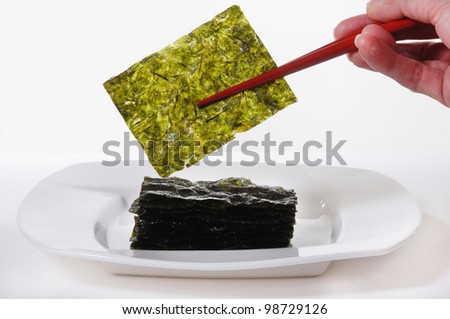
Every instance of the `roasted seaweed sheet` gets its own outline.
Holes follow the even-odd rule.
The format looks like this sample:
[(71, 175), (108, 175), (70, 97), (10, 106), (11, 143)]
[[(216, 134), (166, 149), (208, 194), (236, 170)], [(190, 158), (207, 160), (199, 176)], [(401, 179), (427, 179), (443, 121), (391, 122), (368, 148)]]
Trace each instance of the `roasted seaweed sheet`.
[(194, 183), (188, 180), (176, 178), (163, 179), (146, 177), (143, 181), (140, 196), (132, 205), (129, 211), (135, 215), (135, 225), (131, 239), (131, 249), (166, 250), (205, 250), (234, 249), (276, 248), (288, 246), (293, 235), (295, 220), (297, 198), (295, 192), (278, 187), (259, 186), (244, 178), (230, 178), (212, 182), (200, 182)]
[(276, 67), (275, 63), (238, 6), (233, 6), (178, 40), (171, 45), (133, 65), (129, 69), (104, 83), (105, 88), (133, 134), (142, 146), (152, 165), (160, 176), (166, 177), (176, 171), (192, 165), (233, 139), (236, 133), (247, 131), (297, 100), (284, 79), (277, 80), (271, 83), (199, 109), (196, 104), (199, 100), (219, 91)]

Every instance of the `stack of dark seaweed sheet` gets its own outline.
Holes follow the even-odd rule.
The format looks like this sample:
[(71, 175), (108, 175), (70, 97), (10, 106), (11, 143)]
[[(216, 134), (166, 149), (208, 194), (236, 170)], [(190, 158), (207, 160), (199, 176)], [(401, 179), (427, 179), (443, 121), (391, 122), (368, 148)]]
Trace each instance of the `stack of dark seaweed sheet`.
[(230, 178), (209, 182), (198, 182), (194, 183), (188, 180), (177, 178), (170, 178), (166, 179), (145, 177), (142, 186), (139, 198), (135, 200), (130, 209), (131, 213), (135, 214), (135, 224), (131, 240), (131, 249), (164, 250), (206, 250), (276, 248), (288, 246), (293, 235), (295, 220), (297, 198), (294, 190), (287, 190), (280, 187), (259, 186), (244, 178)]

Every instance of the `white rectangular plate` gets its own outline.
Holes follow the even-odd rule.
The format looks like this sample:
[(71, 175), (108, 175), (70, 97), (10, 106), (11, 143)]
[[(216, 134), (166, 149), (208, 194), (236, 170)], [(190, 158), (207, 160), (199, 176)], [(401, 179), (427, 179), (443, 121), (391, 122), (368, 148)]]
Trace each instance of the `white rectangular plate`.
[(156, 176), (152, 168), (132, 163), (128, 166), (105, 167), (98, 163), (81, 163), (64, 169), (50, 176), (38, 184), (25, 198), (19, 210), (18, 225), (31, 242), (45, 251), (55, 254), (97, 260), (103, 262), (108, 270), (116, 274), (175, 277), (248, 278), (314, 276), (324, 272), (331, 261), (381, 255), (391, 252), (416, 232), (422, 218), (417, 203), (398, 182), (376, 172), (344, 167), (271, 166), (261, 165), (250, 167), (237, 166), (213, 167), (199, 166), (190, 168), (176, 175), (191, 180), (215, 180), (226, 177), (248, 177), (256, 184), (279, 186), (295, 189), (299, 199), (297, 222), (291, 248), (215, 251), (134, 251), (129, 249), (129, 239), (134, 221), (128, 209), (139, 193), (141, 181), (145, 175)]

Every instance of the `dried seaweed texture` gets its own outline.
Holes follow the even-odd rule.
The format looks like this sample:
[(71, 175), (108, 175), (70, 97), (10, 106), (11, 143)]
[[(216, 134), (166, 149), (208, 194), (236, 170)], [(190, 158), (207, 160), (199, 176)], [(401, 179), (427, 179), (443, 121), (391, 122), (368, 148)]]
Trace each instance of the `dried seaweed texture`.
[(288, 190), (278, 187), (259, 186), (244, 178), (230, 178), (212, 182), (201, 182), (193, 183), (187, 180), (176, 178), (163, 179), (146, 177), (142, 185), (140, 196), (133, 204), (129, 211), (135, 215), (135, 225), (131, 239), (131, 249), (174, 250), (237, 249), (277, 248), (288, 246), (293, 235), (295, 220), (297, 198), (293, 190)]
[(171, 45), (133, 65), (126, 71), (103, 84), (133, 134), (143, 147), (152, 165), (161, 177), (166, 177), (176, 171), (192, 165), (233, 139), (236, 133), (247, 131), (297, 100), (284, 79), (280, 79), (273, 82), (199, 109), (196, 104), (201, 99), (276, 67), (276, 65), (238, 6), (233, 6), (178, 40)]

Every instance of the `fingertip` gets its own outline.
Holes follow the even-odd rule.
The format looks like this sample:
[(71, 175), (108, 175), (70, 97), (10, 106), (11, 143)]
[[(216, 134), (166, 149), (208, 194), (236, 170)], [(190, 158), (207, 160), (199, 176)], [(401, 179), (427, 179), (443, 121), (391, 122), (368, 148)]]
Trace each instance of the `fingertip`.
[(399, 1), (385, 0), (370, 0), (366, 5), (366, 14), (372, 19), (376, 21), (388, 21), (402, 18), (404, 15), (400, 8)]
[(368, 15), (372, 15), (370, 14), (375, 11), (377, 6), (377, 2), (379, 2), (380, 1), (372, 0), (366, 3), (366, 12)]
[(366, 5), (366, 14), (373, 19), (382, 21), (382, 13), (380, 17), (380, 11), (384, 11), (384, 8), (387, 6), (386, 1), (380, 0), (370, 0)]
[(362, 60), (373, 68), (373, 61), (379, 60), (382, 55), (383, 48), (382, 42), (376, 37), (370, 34), (363, 33), (355, 37), (355, 45), (358, 49), (358, 51), (361, 61), (359, 61), (360, 64)]
[(376, 54), (377, 50), (376, 46), (376, 42), (373, 36), (364, 34), (360, 34), (355, 37), (355, 46), (357, 47), (359, 55), (357, 60), (352, 61), (356, 66), (361, 67), (366, 64), (370, 66), (370, 62)]
[(340, 23), (334, 28), (333, 33), (335, 39), (341, 38), (342, 36), (342, 22)]
[(364, 15), (360, 15), (349, 18), (340, 22), (334, 29), (333, 33), (335, 37), (337, 39), (345, 37), (354, 34), (363, 28), (367, 25), (373, 22), (373, 21), (368, 18), (367, 15), (363, 14)]
[(361, 33), (356, 36), (354, 42), (355, 46), (359, 49), (358, 50), (364, 49), (367, 45), (366, 44), (368, 36), (364, 34)]
[(375, 36), (367, 34), (361, 34), (355, 38), (355, 44), (357, 47), (362, 57), (365, 59), (365, 57), (373, 57), (377, 55), (380, 50), (380, 42)]
[(394, 37), (393, 37), (391, 33), (388, 32), (384, 29), (378, 25), (374, 24), (370, 24), (363, 29), (362, 34), (365, 35), (369, 35), (375, 37), (384, 42), (388, 45), (393, 48), (396, 46), (396, 42)]
[(348, 36), (349, 33), (353, 32), (353, 30), (354, 26), (347, 20), (345, 20), (341, 22), (334, 28), (333, 32), (335, 39), (344, 38), (342, 37)]

